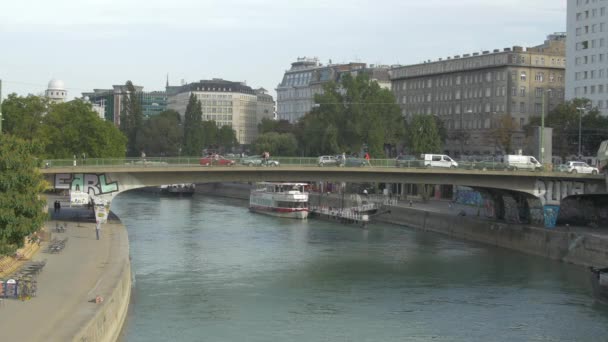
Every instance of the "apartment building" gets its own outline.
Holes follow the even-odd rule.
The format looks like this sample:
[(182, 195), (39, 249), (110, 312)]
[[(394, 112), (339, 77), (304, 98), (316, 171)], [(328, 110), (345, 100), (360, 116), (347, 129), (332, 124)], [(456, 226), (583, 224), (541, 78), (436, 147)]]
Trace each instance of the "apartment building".
[(448, 131), (448, 140), (444, 149), (446, 153), (454, 156), (467, 155), (496, 155), (504, 153), (493, 141), (492, 136), (505, 115), (511, 115), (513, 121), (512, 126), (517, 128), (513, 134), (511, 148), (515, 150), (524, 148), (525, 140), (522, 128), (529, 123), (530, 118), (541, 115), (542, 111), (546, 113), (564, 100), (565, 46), (565, 33), (556, 33), (548, 36), (543, 44), (527, 48), (516, 46), (499, 50), (476, 52), (391, 69), (392, 89), (404, 116), (408, 118), (415, 114), (434, 115), (441, 119)]

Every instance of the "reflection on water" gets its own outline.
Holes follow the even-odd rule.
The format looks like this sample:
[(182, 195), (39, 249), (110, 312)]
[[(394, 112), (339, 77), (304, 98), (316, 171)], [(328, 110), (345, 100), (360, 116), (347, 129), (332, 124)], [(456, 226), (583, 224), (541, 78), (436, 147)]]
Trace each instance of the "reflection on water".
[(593, 302), (587, 275), (584, 269), (500, 249), (449, 239), (433, 234), (377, 224), (370, 226), (368, 230), (316, 220), (300, 221), (264, 216), (247, 212), (246, 202), (198, 196), (191, 199), (161, 198), (148, 195), (127, 193), (119, 196), (111, 206), (128, 227), (135, 282), (132, 308), (124, 334), (125, 341), (445, 341), (604, 341), (608, 335), (608, 309)]

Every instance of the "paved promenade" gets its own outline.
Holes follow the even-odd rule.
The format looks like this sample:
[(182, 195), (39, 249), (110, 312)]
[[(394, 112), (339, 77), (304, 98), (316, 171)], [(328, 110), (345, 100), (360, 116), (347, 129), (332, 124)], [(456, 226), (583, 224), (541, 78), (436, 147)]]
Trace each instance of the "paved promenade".
[[(67, 208), (65, 202), (59, 214), (55, 215), (52, 208), (55, 197), (47, 196), (53, 219), (46, 224), (53, 237), (69, 239), (64, 250), (57, 254), (43, 253), (48, 242), (42, 244), (40, 251), (34, 256), (32, 260), (47, 260), (47, 264), (38, 277), (38, 296), (24, 302), (14, 299), (4, 299), (4, 304), (0, 306), (0, 335), (2, 341), (69, 341), (85, 324), (91, 320), (99, 304), (90, 303), (89, 300), (94, 299), (96, 295), (106, 296), (113, 282), (108, 278), (122, 270), (124, 253), (120, 250), (127, 238), (126, 229), (119, 223), (110, 223), (103, 225), (101, 239), (96, 241), (95, 224), (89, 221), (81, 223), (67, 221), (75, 217), (91, 217), (92, 210)], [(68, 227), (65, 233), (54, 233), (55, 223), (64, 224), (68, 222)]]

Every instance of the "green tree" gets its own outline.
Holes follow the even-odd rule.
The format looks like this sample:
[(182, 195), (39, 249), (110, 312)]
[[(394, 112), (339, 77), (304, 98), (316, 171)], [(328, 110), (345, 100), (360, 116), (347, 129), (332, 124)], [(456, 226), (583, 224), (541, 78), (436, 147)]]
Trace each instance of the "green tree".
[(301, 150), (308, 155), (331, 153), (352, 152), (359, 152), (365, 143), (368, 147), (369, 153), (376, 158), (381, 158), (385, 156), (385, 149), (387, 145), (396, 146), (403, 138), (405, 131), (400, 109), (391, 91), (381, 88), (376, 81), (370, 81), (366, 74), (360, 74), (355, 77), (347, 74), (342, 77), (339, 85), (333, 82), (325, 84), (323, 93), (315, 96), (316, 105), (313, 110), (302, 118), (295, 130)]
[(202, 136), (202, 146), (206, 148), (210, 148), (215, 149), (219, 148), (218, 143), (218, 138), (219, 130), (215, 121), (211, 120), (206, 120), (202, 122), (202, 128), (201, 132)]
[(261, 122), (258, 125), (258, 130), (259, 134), (270, 133), (268, 132), (287, 133), (291, 133), (295, 130), (293, 126), (288, 120), (275, 120), (267, 118), (263, 118)]
[(202, 108), (201, 103), (194, 94), (191, 94), (186, 108), (184, 122), (184, 145), (183, 150), (186, 155), (191, 156), (200, 156), (204, 145), (203, 137), (202, 116)]
[(120, 129), (128, 139), (127, 148), (127, 155), (132, 157), (139, 156), (140, 152), (137, 148), (137, 135), (143, 123), (143, 114), (140, 102), (140, 95), (136, 90), (132, 82), (130, 80), (126, 82), (127, 95), (124, 95), (122, 109), (120, 115)]
[(45, 183), (39, 169), (39, 160), (35, 156), (41, 153), (41, 147), (39, 143), (20, 139), (8, 134), (0, 135), (0, 255), (10, 255), (23, 246), (25, 238), (39, 229), (47, 218), (47, 214), (43, 211), (46, 201), (40, 197), (40, 193), (45, 189)]
[(233, 130), (231, 126), (225, 125), (218, 130), (217, 140), (217, 144), (225, 151), (231, 151), (233, 147), (238, 144), (235, 131)]
[(43, 118), (49, 107), (48, 101), (46, 98), (30, 95), (23, 97), (14, 94), (9, 94), (8, 98), (3, 101), (2, 106), (3, 121), (2, 126), (3, 132), (5, 132), (27, 140), (32, 140), (38, 138), (39, 132)]
[[(558, 105), (545, 118), (545, 127), (553, 127), (553, 153), (564, 158), (569, 156), (578, 154), (579, 124), (579, 120), (581, 120), (582, 153), (585, 155), (595, 155), (601, 141), (608, 138), (608, 118), (602, 116), (597, 108), (583, 109), (588, 107), (590, 100), (582, 98), (577, 98)], [(528, 128), (541, 125), (541, 117), (535, 117), (530, 120)]]
[(40, 138), (44, 145), (44, 157), (59, 159), (67, 158), (71, 159), (75, 155), (80, 158), (83, 153), (88, 158), (124, 157), (127, 141), (126, 137), (112, 123), (99, 118), (96, 112), (92, 110), (91, 104), (78, 100), (52, 105), (50, 111), (43, 119), (43, 124), (40, 130)]
[(285, 133), (270, 132), (259, 135), (253, 144), (254, 150), (259, 154), (265, 151), (269, 152), (271, 155), (280, 156), (292, 156), (296, 155), (297, 147), (297, 141), (295, 137), (292, 133)]
[(146, 152), (147, 156), (177, 156), (181, 152), (180, 150), (183, 139), (180, 114), (173, 110), (165, 110), (158, 115), (152, 117), (146, 121), (137, 136), (137, 148)]
[(411, 152), (417, 155), (425, 153), (440, 153), (442, 145), (440, 139), (435, 120), (431, 115), (417, 114), (413, 116), (409, 126), (408, 138)]

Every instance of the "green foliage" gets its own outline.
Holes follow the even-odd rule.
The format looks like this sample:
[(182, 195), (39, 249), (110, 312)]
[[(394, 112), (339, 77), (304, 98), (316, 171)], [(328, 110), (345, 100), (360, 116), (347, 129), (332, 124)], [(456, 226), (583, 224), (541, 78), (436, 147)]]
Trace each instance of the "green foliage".
[(78, 158), (84, 153), (89, 158), (124, 157), (127, 139), (112, 123), (99, 118), (96, 112), (92, 110), (91, 105), (80, 100), (74, 100), (69, 102), (52, 105), (49, 113), (43, 119), (43, 124), (40, 130), (40, 138), (44, 145), (44, 158), (59, 159), (72, 158), (75, 154)]
[(317, 106), (300, 120), (293, 132), (297, 134), (297, 138), (301, 151), (307, 155), (332, 154), (346, 152), (359, 152), (364, 144), (368, 145), (369, 153), (376, 158), (385, 157), (384, 146), (388, 144), (395, 146), (403, 139), (405, 131), (403, 117), (391, 91), (380, 87), (377, 82), (371, 82), (366, 74), (360, 74), (354, 77), (346, 73), (339, 85), (332, 82), (325, 84), (323, 93), (316, 95), (315, 100)]
[[(600, 144), (604, 140), (608, 139), (608, 118), (601, 115), (597, 108), (592, 108), (589, 110), (582, 110), (579, 108), (585, 108), (589, 102), (589, 99), (578, 98), (560, 104), (545, 117), (545, 127), (553, 127), (553, 153), (562, 157), (578, 154), (579, 124), (579, 119), (581, 119), (582, 154), (587, 155), (595, 155)], [(528, 127), (541, 125), (541, 117), (535, 117), (530, 120)]]
[(489, 145), (493, 145), (495, 149), (502, 151), (503, 154), (509, 154), (513, 153), (512, 140), (513, 134), (520, 128), (513, 118), (510, 114), (502, 115), (495, 120), (495, 126), (491, 129), (486, 137), (486, 141)]
[(180, 154), (180, 149), (182, 145), (183, 135), (180, 125), (181, 120), (179, 113), (173, 110), (166, 110), (144, 122), (143, 126), (137, 134), (137, 148), (145, 152), (147, 156), (176, 156)]
[(124, 133), (128, 140), (127, 147), (127, 155), (132, 157), (139, 156), (140, 152), (137, 148), (137, 132), (141, 129), (143, 122), (143, 113), (140, 104), (139, 94), (137, 93), (133, 84), (130, 80), (126, 82), (127, 93), (123, 98), (123, 104), (120, 116), (120, 130)]
[(435, 119), (431, 115), (417, 114), (413, 116), (409, 126), (408, 136), (411, 153), (417, 155), (425, 153), (441, 153), (441, 139), (437, 128)]
[(43, 211), (46, 201), (40, 198), (40, 194), (45, 188), (45, 183), (39, 169), (39, 160), (34, 157), (42, 151), (39, 143), (23, 140), (11, 135), (0, 135), (0, 255), (6, 255), (14, 253), (17, 249), (23, 246), (26, 237), (39, 229), (47, 218), (47, 214)]
[(297, 141), (295, 137), (292, 133), (284, 133), (270, 132), (259, 135), (253, 144), (254, 150), (259, 154), (265, 151), (269, 152), (271, 155), (286, 156), (295, 156), (297, 149)]
[(202, 152), (203, 146), (205, 146), (204, 136), (207, 137), (203, 132), (204, 129), (202, 125), (202, 108), (201, 103), (194, 94), (191, 94), (189, 100), (185, 113), (184, 126), (184, 141), (183, 154), (190, 156), (200, 156)]
[(213, 148), (217, 148), (218, 136), (218, 128), (216, 122), (212, 120), (206, 120), (202, 122), (202, 146), (207, 148), (211, 147)]
[(263, 118), (261, 122), (258, 125), (258, 130), (259, 134), (270, 133), (268, 132), (287, 133), (291, 133), (294, 131), (294, 127), (289, 121), (285, 120), (275, 120), (267, 118)]
[(230, 151), (235, 146), (239, 144), (236, 138), (236, 134), (234, 130), (229, 126), (225, 125), (218, 129), (217, 140), (217, 145), (225, 151)]
[(26, 140), (33, 140), (37, 138), (40, 130), (42, 119), (47, 111), (49, 106), (48, 102), (45, 98), (32, 95), (25, 97), (19, 96), (13, 93), (8, 96), (2, 103), (2, 111), (3, 119), (2, 128), (3, 132), (9, 133)]

